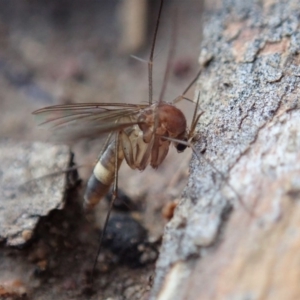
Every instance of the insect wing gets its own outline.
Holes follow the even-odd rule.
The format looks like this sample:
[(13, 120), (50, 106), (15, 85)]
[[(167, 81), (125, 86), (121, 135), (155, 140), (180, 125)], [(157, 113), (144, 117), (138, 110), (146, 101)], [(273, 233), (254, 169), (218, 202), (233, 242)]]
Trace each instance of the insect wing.
[(97, 103), (88, 103), (84, 104), (76, 104), (51, 106), (43, 108), (34, 112), (38, 125), (44, 128), (49, 129), (53, 132), (53, 139), (62, 142), (71, 142), (79, 139), (99, 137), (101, 134), (119, 130), (138, 124), (137, 120), (137, 116), (141, 109), (146, 108), (147, 105), (123, 104), (119, 103), (109, 104)]

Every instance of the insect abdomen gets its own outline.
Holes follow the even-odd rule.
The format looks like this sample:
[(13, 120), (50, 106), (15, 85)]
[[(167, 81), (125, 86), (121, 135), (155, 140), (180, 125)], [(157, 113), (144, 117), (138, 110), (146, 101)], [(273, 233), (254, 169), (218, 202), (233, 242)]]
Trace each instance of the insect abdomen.
[[(92, 174), (88, 181), (84, 197), (84, 208), (88, 210), (93, 208), (107, 193), (114, 179), (116, 171), (115, 168), (115, 159), (116, 155), (115, 150), (115, 142), (112, 142), (107, 148), (95, 166)], [(119, 168), (124, 157), (123, 153), (120, 149), (118, 152), (118, 166)]]

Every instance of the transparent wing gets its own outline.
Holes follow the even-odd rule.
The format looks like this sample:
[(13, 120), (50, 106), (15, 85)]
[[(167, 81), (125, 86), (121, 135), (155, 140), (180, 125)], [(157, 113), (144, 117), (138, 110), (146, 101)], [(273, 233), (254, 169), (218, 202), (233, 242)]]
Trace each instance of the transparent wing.
[(103, 103), (85, 103), (83, 104), (77, 104), (59, 105), (46, 107), (33, 112), (34, 115), (39, 126), (50, 130), (53, 135), (52, 139), (57, 141), (70, 142), (85, 138), (92, 138), (99, 137), (101, 134), (119, 130), (138, 124), (137, 120), (137, 116), (141, 109), (145, 108), (149, 105), (120, 104), (122, 103), (105, 104)]

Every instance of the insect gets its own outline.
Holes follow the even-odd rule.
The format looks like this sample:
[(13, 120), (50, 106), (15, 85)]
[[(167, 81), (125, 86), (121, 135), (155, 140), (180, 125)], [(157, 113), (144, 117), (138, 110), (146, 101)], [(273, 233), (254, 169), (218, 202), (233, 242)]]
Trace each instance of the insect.
[[(152, 102), (152, 75), (153, 59), (156, 37), (163, 5), (162, 0), (160, 6), (148, 65), (149, 77), (149, 99), (148, 104), (132, 104), (114, 103), (110, 104), (98, 103), (73, 104), (49, 106), (38, 110), (32, 113), (38, 118), (40, 126), (49, 127), (62, 140), (76, 140), (82, 138), (93, 138), (103, 134), (109, 134), (91, 176), (88, 181), (84, 197), (84, 206), (86, 210), (92, 209), (107, 193), (112, 184), (113, 188), (111, 205), (105, 221), (100, 240), (99, 254), (104, 232), (108, 222), (112, 206), (117, 196), (118, 186), (118, 171), (124, 159), (131, 169), (144, 170), (148, 165), (156, 169), (164, 160), (168, 153), (171, 143), (175, 146), (178, 152), (182, 152), (189, 146), (193, 148), (192, 144), (195, 134), (195, 128), (202, 113), (198, 113), (199, 103), (199, 95), (195, 108), (191, 124), (188, 129), (185, 115), (174, 104), (183, 99), (190, 100), (185, 97), (187, 92), (199, 77), (200, 72), (182, 94), (171, 103), (162, 101), (167, 79), (167, 74), (165, 77), (162, 90), (158, 102)], [(165, 73), (168, 74), (169, 67)]]

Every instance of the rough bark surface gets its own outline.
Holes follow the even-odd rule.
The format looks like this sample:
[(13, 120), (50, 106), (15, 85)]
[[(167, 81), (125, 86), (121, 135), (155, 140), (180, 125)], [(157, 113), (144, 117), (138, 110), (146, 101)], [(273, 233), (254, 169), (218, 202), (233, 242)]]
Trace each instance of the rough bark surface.
[[(200, 64), (206, 62), (198, 86), (201, 96), (201, 109), (206, 111), (200, 120), (199, 128), (202, 138), (195, 147), (200, 151), (206, 145), (200, 162), (195, 156), (191, 162), (189, 182), (172, 220), (166, 227), (160, 257), (158, 261), (151, 299), (300, 299), (299, 279), (300, 243), (300, 163), (300, 113), (299, 108), (300, 54), (300, 2), (295, 0), (279, 1), (260, 1), (226, 0), (220, 8), (205, 14), (209, 16), (204, 25), (204, 34), (200, 59)], [(211, 167), (208, 159), (219, 172)]]

